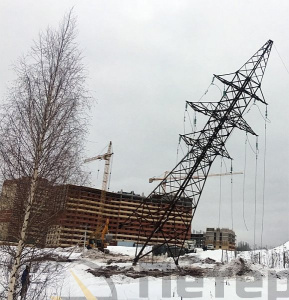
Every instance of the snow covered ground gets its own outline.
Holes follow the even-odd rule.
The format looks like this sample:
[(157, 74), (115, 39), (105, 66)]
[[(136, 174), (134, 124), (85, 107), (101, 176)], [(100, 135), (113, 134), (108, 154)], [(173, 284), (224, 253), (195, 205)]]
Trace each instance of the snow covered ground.
[[(236, 258), (234, 252), (215, 250), (204, 251), (200, 250), (195, 253), (183, 256), (180, 260), (181, 272), (175, 266), (171, 258), (163, 257), (150, 257), (145, 261), (140, 262), (137, 266), (133, 267), (131, 263), (135, 253), (135, 248), (120, 246), (109, 247), (110, 254), (106, 255), (95, 250), (82, 252), (82, 249), (71, 253), (71, 249), (58, 249), (54, 251), (60, 255), (70, 256), (71, 261), (62, 263), (63, 268), (57, 275), (56, 280), (49, 287), (47, 299), (70, 299), (74, 300), (113, 299), (125, 299), (129, 300), (142, 299), (249, 299), (289, 299), (288, 279), (289, 275), (288, 257), (289, 242), (284, 245), (270, 250), (266, 250), (250, 252), (241, 252)], [(34, 273), (32, 277), (38, 275)], [(257, 263), (260, 259), (261, 264)]]

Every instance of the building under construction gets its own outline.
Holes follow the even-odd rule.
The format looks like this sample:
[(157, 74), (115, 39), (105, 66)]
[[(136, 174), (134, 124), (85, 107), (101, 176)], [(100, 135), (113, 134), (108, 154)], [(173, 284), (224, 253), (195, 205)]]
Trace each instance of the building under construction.
[[(39, 179), (34, 197), (34, 204), (30, 213), (30, 215), (25, 242), (27, 244), (33, 244), (37, 246), (45, 246), (47, 234), (51, 226), (59, 221), (64, 212), (64, 201), (66, 192), (63, 186), (58, 186), (52, 185), (47, 179)], [(15, 180), (7, 180), (3, 183), (0, 201), (0, 241), (18, 242), (24, 218), (26, 205), (28, 200), (28, 194), (31, 183), (31, 178), (25, 177)]]
[[(87, 187), (71, 185), (66, 185), (66, 192), (64, 209), (62, 214), (57, 223), (50, 228), (46, 241), (46, 245), (55, 247), (58, 246), (64, 247), (83, 243), (84, 237), (89, 235), (97, 226), (97, 219), (100, 218), (104, 221), (109, 218), (109, 233), (113, 235), (113, 239), (112, 243), (116, 245), (119, 241), (126, 241), (142, 243), (146, 239), (139, 230), (139, 224), (133, 221), (136, 217), (132, 214), (145, 198), (132, 192), (128, 193), (122, 191), (117, 193), (110, 192), (106, 192), (105, 203), (101, 202), (101, 190)], [(182, 216), (178, 212), (183, 211), (185, 215), (190, 214), (192, 209), (190, 203), (183, 203), (177, 206), (178, 213), (173, 213), (170, 220), (166, 224), (168, 231), (177, 228), (182, 229), (183, 223), (181, 220)], [(157, 199), (151, 199), (148, 207), (151, 211), (158, 210), (160, 206), (164, 212), (167, 208), (168, 203), (162, 203)], [(131, 217), (132, 222), (130, 227), (121, 228), (121, 224), (129, 217)], [(163, 237), (160, 235), (156, 235), (150, 244), (163, 242)], [(190, 231), (187, 236), (190, 237)]]
[[(121, 241), (126, 241), (142, 243), (146, 238), (139, 229), (139, 223), (135, 221), (136, 217), (133, 214), (137, 207), (141, 205), (144, 197), (136, 194), (133, 192), (127, 193), (122, 191), (117, 193), (111, 192), (106, 192), (104, 199), (102, 190), (81, 186), (70, 185), (58, 186), (50, 186), (47, 181), (42, 180), (39, 190), (37, 200), (38, 205), (36, 205), (33, 213), (34, 217), (28, 233), (28, 243), (36, 243), (41, 246), (61, 247), (65, 247), (84, 243), (85, 236), (89, 236), (95, 229), (100, 219), (103, 224), (109, 218), (109, 233), (113, 235), (112, 243), (115, 245)], [(21, 216), (25, 200), (25, 194), (24, 190), (28, 185), (30, 181), (26, 178), (14, 181), (6, 181), (3, 185), (0, 204), (0, 240), (13, 241), (17, 242), (22, 222)], [(190, 215), (192, 209), (189, 202), (181, 202), (176, 208), (177, 212), (173, 212), (166, 225), (167, 231), (179, 230), (183, 230), (183, 224), (182, 220), (186, 215)], [(148, 209), (152, 212), (156, 211), (161, 212), (167, 209), (168, 203), (152, 198), (148, 204)], [(163, 242), (163, 237), (160, 233), (152, 239), (151, 244)], [(121, 227), (121, 225), (129, 216), (132, 222), (130, 227)], [(186, 237), (190, 238), (190, 231)], [(53, 195), (48, 198), (48, 194)], [(144, 220), (144, 222), (151, 220)]]
[(214, 249), (233, 250), (235, 250), (236, 244), (236, 236), (234, 231), (227, 228), (208, 228), (206, 229), (205, 238), (205, 246), (212, 245), (214, 246)]

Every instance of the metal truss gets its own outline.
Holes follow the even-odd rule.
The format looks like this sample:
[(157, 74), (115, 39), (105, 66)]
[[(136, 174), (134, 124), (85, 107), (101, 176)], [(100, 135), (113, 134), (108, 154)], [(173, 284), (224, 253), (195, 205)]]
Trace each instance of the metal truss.
[(225, 87), (223, 94), (219, 102), (187, 102), (187, 105), (195, 111), (199, 112), (209, 117), (208, 121), (201, 131), (179, 136), (187, 144), (189, 151), (184, 157), (166, 177), (139, 206), (123, 225), (128, 226), (133, 230), (138, 230), (140, 249), (134, 260), (134, 264), (152, 251), (144, 253), (145, 247), (150, 244), (156, 244), (160, 247), (165, 244), (173, 256), (175, 264), (178, 265), (180, 253), (172, 253), (172, 245), (183, 248), (186, 239), (190, 238), (191, 224), (197, 207), (211, 166), (217, 156), (230, 157), (225, 147), (225, 143), (234, 129), (238, 128), (254, 135), (256, 134), (242, 117), (250, 102), (258, 100), (266, 104), (260, 87), (272, 46), (273, 42), (269, 39), (237, 72), (221, 75), (214, 75), (214, 77), (223, 83)]

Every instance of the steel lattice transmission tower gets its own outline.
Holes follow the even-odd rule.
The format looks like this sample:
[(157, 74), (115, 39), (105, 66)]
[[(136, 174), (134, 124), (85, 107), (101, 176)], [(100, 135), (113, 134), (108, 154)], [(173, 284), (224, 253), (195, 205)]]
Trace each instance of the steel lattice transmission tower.
[[(166, 244), (183, 246), (190, 230), (191, 224), (211, 166), (217, 156), (230, 157), (225, 147), (225, 143), (235, 127), (255, 135), (255, 133), (243, 118), (243, 114), (251, 101), (260, 101), (266, 104), (260, 87), (272, 46), (273, 42), (269, 39), (237, 72), (221, 75), (214, 75), (215, 78), (222, 82), (225, 86), (224, 92), (219, 102), (187, 102), (187, 105), (196, 111), (207, 115), (209, 119), (201, 131), (183, 135), (181, 137), (190, 149), (185, 156), (157, 187), (150, 194), (123, 225), (129, 225), (136, 229), (138, 227), (139, 234), (147, 239), (140, 242), (142, 246), (139, 252), (135, 257), (134, 263), (151, 252), (144, 253), (145, 247), (149, 244), (155, 243), (158, 238), (162, 240), (159, 246)], [(168, 221), (174, 222), (176, 215), (181, 222), (183, 226), (168, 226)], [(152, 209), (150, 203), (158, 199), (158, 209)], [(191, 207), (186, 213), (179, 209), (180, 205)], [(178, 266), (179, 255), (175, 255), (174, 260)]]

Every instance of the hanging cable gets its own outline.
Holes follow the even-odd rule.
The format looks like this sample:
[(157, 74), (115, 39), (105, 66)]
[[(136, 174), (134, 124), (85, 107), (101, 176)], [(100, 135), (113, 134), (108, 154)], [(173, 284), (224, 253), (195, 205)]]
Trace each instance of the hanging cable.
[(252, 151), (255, 155), (257, 154), (255, 150), (253, 148), (247, 135), (246, 135), (248, 143)]
[[(261, 235), (261, 248), (262, 250), (263, 243), (263, 239), (264, 221), (265, 201), (265, 192), (266, 174), (266, 158), (267, 140), (267, 123), (265, 119), (265, 131), (264, 136), (265, 134), (264, 151), (264, 159), (263, 166), (264, 170), (263, 177), (263, 187), (262, 204), (262, 218)], [(265, 116), (267, 120), (268, 111), (267, 113), (267, 105), (266, 107)]]
[(221, 97), (224, 96), (224, 92), (222, 92), (221, 88), (216, 84), (212, 82), (212, 84), (210, 85), (216, 86), (219, 90), (221, 94)]
[[(184, 114), (184, 122), (183, 120), (184, 126), (183, 124), (184, 130), (184, 136), (186, 133), (186, 118), (187, 106), (187, 102), (186, 102)], [(187, 150), (189, 150), (189, 145), (185, 145), (187, 146)]]
[[(220, 176), (220, 186), (219, 201), (219, 217), (218, 224), (218, 228), (220, 228), (221, 213), (221, 209), (222, 193), (222, 176)], [(222, 174), (222, 160), (221, 158), (220, 174)]]
[(185, 153), (183, 149), (181, 144), (179, 144), (182, 151), (183, 155), (185, 155)]
[(258, 146), (258, 137), (256, 137), (256, 154), (255, 171), (255, 182), (254, 205), (254, 250), (256, 250), (256, 225), (257, 207), (257, 176), (258, 158), (258, 151), (259, 153)]
[(106, 149), (108, 146), (106, 144), (105, 147), (99, 152), (97, 153), (103, 154), (103, 153)]
[(266, 109), (265, 116), (263, 115), (258, 105), (256, 104), (254, 105), (257, 107), (260, 114), (263, 119), (266, 123), (271, 123), (270, 119), (268, 119), (267, 115), (266, 117), (267, 113), (267, 106), (266, 104)]
[(256, 102), (253, 102), (250, 107), (244, 114), (244, 116), (249, 113), (252, 107), (255, 103)]
[(224, 172), (228, 173), (228, 171), (225, 159), (223, 158), (225, 157), (221, 157), (221, 158), (223, 161), (225, 168), (226, 171)]
[(193, 133), (194, 131), (194, 127), (190, 117), (190, 115), (187, 110), (186, 110), (188, 117), (190, 125), (191, 127)]
[(274, 43), (274, 47), (283, 65), (289, 76), (289, 71), (285, 64), (278, 51)]
[(244, 173), (243, 180), (243, 219), (246, 230), (248, 231), (248, 228), (246, 224), (245, 217), (245, 188), (246, 172), (247, 150), (247, 134), (246, 132), (245, 147), (245, 155), (244, 164), (244, 168), (243, 175)]
[[(251, 105), (249, 109), (248, 110), (244, 115), (249, 113), (254, 105), (255, 106), (256, 106), (258, 110), (259, 113), (265, 122), (270, 123), (271, 123), (271, 120), (267, 118), (269, 117), (264, 116), (261, 111), (259, 106), (256, 102), (255, 100)], [(266, 108), (267, 110), (267, 107)]]
[(231, 175), (231, 211), (232, 227), (232, 231), (234, 227), (233, 209), (233, 171), (232, 158), (231, 160), (231, 167), (230, 171)]
[(185, 127), (186, 123), (186, 109), (184, 113), (183, 127), (184, 131), (184, 136), (186, 133), (186, 125)]
[(214, 78), (216, 77), (213, 77), (212, 81), (202, 96), (201, 96), (197, 102), (200, 102), (204, 96), (208, 93), (209, 89), (211, 86), (212, 84), (213, 86)]
[[(189, 119), (190, 124), (193, 132), (196, 132), (197, 128), (196, 127), (197, 122), (196, 113), (195, 111), (194, 114), (193, 125), (189, 114), (187, 111), (187, 102), (186, 104), (184, 116), (184, 134), (186, 133), (186, 129), (185, 125), (186, 119), (185, 113), (187, 112)], [(203, 95), (196, 101), (199, 102), (203, 99), (203, 98), (208, 92), (211, 86), (216, 86), (220, 91), (222, 96), (222, 92), (219, 86), (214, 83), (214, 81), (215, 77), (213, 76), (212, 80), (208, 87), (205, 91)]]
[(176, 165), (179, 161), (179, 155), (180, 141), (180, 137), (179, 140), (177, 147), (176, 160)]

